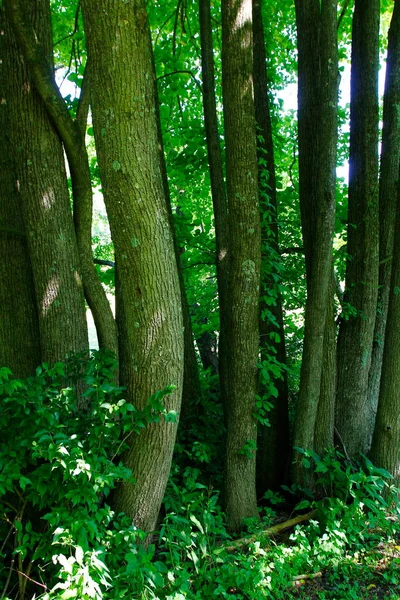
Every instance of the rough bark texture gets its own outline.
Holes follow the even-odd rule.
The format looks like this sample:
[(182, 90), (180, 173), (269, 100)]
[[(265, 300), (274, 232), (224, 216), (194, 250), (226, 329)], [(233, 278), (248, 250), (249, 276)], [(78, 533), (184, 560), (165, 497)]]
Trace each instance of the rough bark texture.
[(377, 304), (379, 251), (378, 240), (379, 229), (378, 218), (378, 93), (380, 0), (356, 0), (353, 21), (351, 85), (348, 234), (347, 251), (349, 256), (346, 268), (346, 286), (344, 298), (345, 308), (349, 305), (356, 315), (342, 318), (338, 341), (338, 365), (336, 425), (350, 456), (360, 452), (367, 453), (370, 444), (375, 414), (374, 407), (369, 403), (367, 393)]
[(368, 388), (368, 402), (372, 410), (376, 410), (378, 402), (384, 343), (384, 337), (388, 306), (396, 213), (397, 185), (399, 170), (400, 148), (400, 4), (397, 0), (395, 4), (388, 36), (388, 46), (383, 113), (382, 143), (381, 156), (379, 190), (379, 287), (378, 308), (376, 316), (374, 338)]
[[(68, 109), (55, 82), (51, 57), (35, 34), (32, 24), (26, 19), (19, 0), (6, 0), (7, 12), (13, 27), (20, 48), (24, 56), (36, 88), (46, 107), (49, 116), (64, 145), (70, 169), (74, 204), (74, 221), (85, 297), (92, 312), (100, 348), (107, 348), (117, 354), (117, 334), (115, 322), (110, 306), (95, 269), (93, 261), (91, 243), (92, 209), (92, 191), (88, 157), (85, 143), (87, 108), (83, 110), (78, 110), (79, 117), (75, 123), (70, 116)], [(86, 97), (85, 88), (83, 88), (81, 100)], [(85, 101), (81, 101), (81, 109)]]
[[(10, 153), (9, 126), (7, 111), (7, 102), (3, 95), (5, 87), (4, 35), (0, 35), (0, 95), (0, 257), (0, 304), (1, 308), (0, 331), (0, 366), (6, 366), (11, 369), (16, 377), (27, 377), (33, 374), (40, 361), (40, 342), (33, 281), (26, 239), (18, 197), (15, 187), (14, 165)], [(0, 31), (4, 31), (5, 20), (4, 9), (0, 8)]]
[[(176, 389), (166, 400), (167, 407), (179, 412), (182, 392), (184, 341), (178, 274), (164, 188), (155, 103), (155, 75), (153, 66), (149, 26), (144, 0), (104, 1), (99, 13), (97, 0), (85, 0), (82, 4), (89, 58), (92, 70), (91, 101), (96, 145), (105, 201), (115, 248), (119, 285), (118, 319), (119, 335), (120, 381), (127, 389), (127, 396), (138, 409), (143, 409), (152, 394), (170, 384), (176, 385)], [(139, 436), (132, 435), (124, 462), (132, 469), (137, 484), (123, 484), (115, 495), (115, 507), (129, 514), (137, 526), (147, 531), (154, 529), (169, 474), (177, 425), (162, 421), (147, 426)]]
[[(10, 122), (10, 141), (16, 169), (15, 186), (18, 192), (28, 244), (34, 281), (39, 324), (42, 359), (50, 363), (61, 360), (72, 351), (84, 351), (88, 348), (86, 318), (78, 252), (72, 218), (62, 146), (60, 141), (50, 122), (45, 108), (36, 91), (21, 51), (11, 30), (10, 24), (6, 22), (5, 35), (6, 100), (8, 105)], [(36, 0), (24, 5), (24, 20), (34, 28), (39, 42), (43, 48), (48, 62), (52, 65), (52, 45), (49, 0)]]
[(255, 450), (257, 429), (254, 417), (256, 395), (259, 330), (258, 326), (260, 278), (261, 236), (259, 211), (255, 124), (253, 92), (252, 21), (251, 0), (222, 0), (222, 65), (225, 133), (227, 165), (227, 182), (229, 217), (228, 287), (227, 328), (222, 330), (223, 347), (230, 350), (221, 366), (222, 377), (230, 382), (225, 406), (227, 430), (225, 477), (224, 489), (227, 518), (232, 529), (238, 529), (242, 524), (244, 517), (258, 517), (255, 484)]
[[(298, 94), (299, 170), (300, 203), (307, 276), (307, 298), (305, 312), (305, 329), (298, 404), (294, 432), (294, 446), (306, 449), (314, 449), (314, 438), (318, 407), (321, 397), (322, 373), (325, 368), (324, 359), (328, 352), (325, 346), (330, 339), (325, 338), (328, 308), (333, 300), (332, 281), (332, 246), (335, 210), (335, 178), (336, 160), (338, 71), (337, 60), (337, 2), (328, 0), (296, 0), (296, 13), (298, 44), (298, 66), (299, 88)], [(298, 456), (292, 472), (296, 483), (303, 483), (308, 477)]]
[[(388, 312), (383, 357), (381, 382), (378, 408), (371, 450), (371, 459), (373, 463), (388, 470), (395, 478), (394, 482), (398, 487), (400, 479), (400, 396), (399, 392), (400, 386), (400, 346), (399, 342), (400, 336), (400, 243), (394, 245), (392, 273), (390, 287)], [(400, 235), (400, 188), (399, 190), (397, 216), (395, 233), (397, 241)]]
[[(258, 144), (259, 187), (262, 234), (262, 272), (260, 302), (260, 338), (261, 358), (268, 360), (268, 354), (272, 352), (279, 364), (286, 365), (286, 356), (282, 302), (282, 296), (273, 276), (277, 273), (277, 264), (279, 260), (277, 195), (272, 129), (269, 102), (267, 91), (266, 59), (262, 13), (262, 0), (253, 0), (253, 42), (255, 114), (258, 134), (263, 138)], [(258, 494), (262, 495), (269, 489), (279, 489), (284, 482), (289, 456), (288, 386), (287, 373), (283, 368), (282, 378), (274, 381), (279, 396), (267, 398), (274, 405), (269, 415), (270, 427), (261, 426), (257, 455), (258, 475), (257, 473)], [(279, 335), (279, 341), (272, 341), (271, 332)], [(266, 392), (260, 384), (260, 396)], [(274, 304), (266, 303), (273, 297)]]

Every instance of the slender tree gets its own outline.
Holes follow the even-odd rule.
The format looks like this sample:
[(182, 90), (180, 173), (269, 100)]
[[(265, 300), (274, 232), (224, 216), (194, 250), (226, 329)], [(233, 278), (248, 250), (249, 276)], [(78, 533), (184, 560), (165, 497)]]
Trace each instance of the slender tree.
[[(268, 360), (269, 353), (273, 352), (278, 364), (286, 366), (285, 336), (283, 318), (282, 295), (276, 283), (277, 269), (280, 260), (278, 234), (278, 212), (273, 137), (267, 83), (265, 43), (262, 16), (262, 0), (253, 0), (253, 39), (255, 115), (259, 138), (258, 147), (259, 184), (262, 233), (262, 278), (260, 300), (260, 339), (261, 357)], [(258, 469), (258, 490), (261, 495), (269, 489), (278, 489), (283, 484), (288, 465), (289, 451), (288, 379), (286, 370), (282, 367), (280, 376), (274, 382), (278, 393), (276, 397), (268, 398), (274, 406), (269, 415), (270, 427), (262, 427), (257, 453)], [(266, 392), (261, 382), (260, 395)]]
[[(381, 381), (378, 408), (375, 425), (370, 456), (373, 463), (388, 470), (394, 477), (394, 482), (398, 487), (400, 480), (400, 397), (399, 393), (400, 379), (400, 346), (399, 342), (400, 332), (400, 244), (396, 243), (394, 246), (386, 329), (385, 336), (385, 343), (383, 355)], [(400, 235), (400, 185), (399, 187), (398, 204), (395, 231), (396, 240)]]
[(378, 291), (379, 239), (378, 206), (378, 128), (379, 114), (378, 91), (380, 0), (356, 0), (353, 19), (351, 76), (350, 139), (347, 251), (348, 257), (346, 269), (345, 310), (340, 326), (338, 342), (338, 368), (336, 425), (340, 435), (350, 455), (368, 451), (372, 435), (375, 410), (368, 398), (368, 380), (371, 360)]
[(372, 410), (376, 410), (378, 402), (384, 343), (384, 337), (389, 299), (390, 283), (396, 214), (397, 186), (400, 155), (400, 114), (398, 108), (400, 104), (400, 3), (395, 1), (388, 37), (385, 88), (383, 104), (383, 121), (379, 189), (379, 292), (371, 364), (369, 375), (368, 402)]
[(252, 9), (251, 0), (222, 0), (222, 67), (225, 135), (226, 149), (229, 235), (228, 250), (228, 304), (225, 325), (221, 328), (222, 347), (226, 355), (221, 365), (221, 377), (224, 382), (229, 381), (225, 403), (227, 431), (224, 493), (228, 521), (233, 529), (239, 529), (244, 517), (258, 517), (255, 484), (255, 454), (257, 431), (254, 415), (257, 390), (257, 373), (259, 330), (258, 324), (260, 279), (261, 237), (258, 197), (258, 179), (254, 106), (252, 34)]
[[(332, 248), (335, 213), (335, 185), (337, 121), (338, 69), (337, 46), (337, 3), (330, 0), (295, 0), (298, 48), (298, 81), (299, 184), (301, 217), (307, 276), (307, 298), (305, 312), (305, 329), (298, 404), (294, 432), (294, 446), (306, 449), (315, 449), (315, 431), (319, 405), (322, 400), (322, 378), (327, 352), (326, 345), (330, 339), (325, 335), (328, 319), (328, 309), (333, 301), (332, 278)], [(294, 467), (294, 477), (297, 482), (303, 482), (306, 475), (298, 455)], [(333, 398), (325, 398), (325, 402), (332, 402)]]
[[(128, 397), (138, 409), (143, 409), (151, 395), (168, 385), (175, 385), (176, 389), (167, 400), (168, 407), (179, 412), (181, 402), (183, 369), (183, 328), (178, 273), (164, 187), (155, 102), (155, 77), (145, 0), (105, 1), (99, 13), (97, 0), (83, 0), (82, 6), (91, 72), (91, 102), (96, 146), (105, 201), (115, 248), (119, 282), (119, 312), (118, 316), (120, 371), (120, 381), (127, 389)], [(158, 424), (148, 425), (139, 437), (131, 436), (125, 462), (132, 469), (136, 484), (125, 483), (116, 491), (115, 507), (129, 514), (137, 526), (147, 531), (154, 529), (169, 473), (177, 426), (162, 420)]]

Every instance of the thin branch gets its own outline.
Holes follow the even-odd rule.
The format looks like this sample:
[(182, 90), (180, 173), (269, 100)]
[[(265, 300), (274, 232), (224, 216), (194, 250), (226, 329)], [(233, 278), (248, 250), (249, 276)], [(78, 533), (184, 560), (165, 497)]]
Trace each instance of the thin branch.
[(187, 70), (183, 69), (182, 70), (178, 70), (167, 73), (160, 75), (157, 77), (157, 81), (163, 78), (164, 78), (175, 75), (176, 74), (189, 74), (196, 84), (196, 85), (202, 94), (202, 86), (198, 79), (196, 77), (191, 70)]
[(93, 260), (94, 264), (106, 266), (113, 267), (115, 267), (115, 262), (110, 260), (100, 259), (94, 258)]
[(77, 109), (75, 122), (79, 130), (81, 135), (84, 136), (86, 132), (87, 123), (90, 104), (90, 96), (89, 92), (90, 88), (90, 78), (89, 61), (87, 61), (85, 67), (84, 75), (81, 90), (80, 96)]
[(337, 28), (339, 31), (340, 26), (345, 15), (347, 11), (350, 4), (350, 0), (345, 0), (345, 2), (337, 22)]
[(53, 44), (54, 47), (58, 45), (64, 41), (72, 37), (78, 32), (79, 28), (79, 22), (80, 4), (80, 0), (78, 0), (75, 16), (74, 23), (74, 27), (73, 31), (68, 34)]

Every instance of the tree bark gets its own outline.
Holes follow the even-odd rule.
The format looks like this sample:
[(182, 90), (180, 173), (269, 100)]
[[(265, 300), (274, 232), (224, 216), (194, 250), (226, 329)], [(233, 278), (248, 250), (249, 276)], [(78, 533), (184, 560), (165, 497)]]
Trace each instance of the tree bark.
[(345, 307), (350, 307), (356, 314), (342, 317), (338, 340), (338, 365), (336, 426), (346, 446), (349, 455), (353, 456), (359, 452), (366, 453), (369, 449), (375, 414), (374, 408), (368, 401), (368, 383), (375, 323), (378, 289), (379, 247), (378, 198), (378, 106), (379, 34), (380, 0), (356, 0), (353, 19), (352, 61), (351, 70), (350, 151), (349, 167), (348, 232), (347, 251), (349, 256), (346, 267), (346, 286), (344, 298)]
[[(105, 348), (117, 354), (117, 334), (115, 321), (108, 301), (94, 267), (91, 244), (92, 208), (92, 191), (88, 157), (85, 141), (87, 109), (81, 110), (83, 101), (78, 109), (78, 117), (74, 123), (55, 81), (51, 59), (36, 36), (32, 24), (24, 21), (19, 0), (7, 0), (6, 5), (9, 18), (38, 92), (46, 107), (49, 116), (64, 145), (68, 160), (71, 175), (74, 210), (74, 223), (79, 255), (85, 297), (92, 312), (96, 328), (100, 348)], [(87, 93), (83, 87), (81, 100)]]
[[(282, 296), (276, 281), (280, 259), (278, 235), (278, 213), (273, 139), (267, 84), (266, 59), (262, 13), (262, 0), (253, 0), (253, 39), (255, 116), (258, 133), (263, 138), (258, 143), (258, 179), (260, 202), (262, 241), (262, 269), (260, 303), (260, 340), (261, 358), (267, 360), (270, 352), (279, 364), (286, 366), (286, 356), (282, 301)], [(288, 383), (286, 370), (282, 368), (280, 377), (273, 382), (278, 391), (277, 397), (267, 398), (274, 405), (269, 415), (270, 427), (261, 426), (257, 456), (258, 473), (257, 478), (259, 495), (263, 495), (268, 489), (279, 489), (284, 482), (289, 458)], [(266, 392), (260, 382), (260, 397)], [(271, 339), (271, 334), (277, 334), (278, 338)], [(274, 302), (271, 306), (271, 296)]]
[[(26, 239), (18, 197), (15, 187), (14, 165), (10, 153), (8, 106), (2, 94), (0, 100), (0, 268), (0, 303), (2, 314), (0, 321), (0, 366), (6, 366), (11, 369), (15, 377), (24, 378), (32, 375), (41, 361), (39, 332), (33, 280)], [(5, 69), (4, 36), (0, 34), (0, 55), (2, 67), (0, 71), (0, 88), (4, 94), (5, 86)], [(4, 31), (5, 21), (4, 8), (0, 8), (0, 30)]]
[(221, 393), (224, 406), (228, 395), (229, 377), (226, 376), (228, 371), (227, 365), (221, 366), (223, 362), (227, 360), (227, 350), (222, 346), (226, 337), (222, 332), (227, 326), (226, 320), (228, 307), (227, 286), (227, 270), (229, 235), (228, 208), (228, 202), (223, 170), (223, 163), (220, 142), (215, 89), (215, 71), (213, 49), (212, 26), (210, 4), (210, 0), (199, 0), (199, 12), (201, 47), (204, 121), (207, 145), (209, 169), (216, 235), (216, 261), (220, 322), (220, 334), (218, 346), (218, 364), (217, 369), (220, 375)]
[(255, 483), (255, 454), (257, 431), (254, 415), (257, 390), (257, 374), (259, 329), (258, 325), (260, 281), (261, 237), (258, 196), (258, 178), (253, 88), (252, 23), (252, 11), (251, 0), (222, 0), (222, 66), (225, 134), (226, 148), (229, 227), (228, 260), (228, 288), (229, 306), (227, 306), (226, 326), (221, 329), (222, 347), (230, 350), (221, 366), (223, 380), (229, 380), (228, 393), (225, 404), (227, 431), (224, 494), (228, 522), (232, 529), (239, 529), (245, 517), (258, 517)]
[[(394, 484), (398, 487), (400, 480), (400, 421), (399, 417), (400, 411), (400, 372), (399, 368), (400, 360), (400, 293), (400, 244), (396, 243), (394, 246), (392, 272), (391, 278), (388, 310), (383, 357), (381, 382), (378, 407), (370, 455), (372, 461), (376, 466), (384, 468), (394, 476)], [(400, 235), (400, 185), (399, 187), (395, 239), (398, 240)]]
[[(327, 326), (328, 309), (333, 301), (332, 278), (332, 248), (335, 213), (335, 184), (337, 124), (338, 68), (337, 43), (337, 3), (328, 0), (296, 0), (296, 14), (298, 45), (298, 66), (299, 88), (298, 94), (299, 170), (300, 203), (307, 278), (307, 298), (305, 312), (305, 329), (298, 404), (294, 430), (294, 446), (306, 449), (314, 449), (316, 423), (321, 395), (323, 370), (328, 366), (323, 361), (329, 354), (326, 344), (331, 340), (325, 334)], [(293, 473), (294, 480), (300, 484), (309, 484), (309, 474), (304, 468), (300, 457), (296, 452)]]
[(383, 104), (383, 122), (379, 190), (379, 285), (378, 308), (376, 317), (372, 355), (368, 386), (368, 404), (372, 410), (376, 411), (378, 403), (384, 345), (384, 338), (388, 307), (396, 214), (397, 189), (400, 155), (400, 113), (398, 109), (400, 102), (400, 3), (396, 0), (394, 7), (388, 38), (385, 88)]
[[(127, 389), (127, 397), (140, 410), (144, 408), (150, 396), (168, 385), (174, 384), (177, 388), (166, 400), (167, 409), (180, 411), (184, 362), (183, 327), (178, 273), (164, 187), (155, 102), (155, 82), (149, 26), (145, 0), (104, 1), (99, 13), (97, 0), (83, 0), (82, 5), (89, 59), (91, 66), (91, 101), (95, 139), (105, 201), (115, 248), (119, 285), (118, 321), (119, 335), (120, 381)], [(159, 423), (146, 426), (140, 436), (132, 435), (129, 440), (130, 446), (125, 456), (125, 462), (132, 470), (136, 483), (123, 483), (115, 494), (115, 507), (131, 516), (136, 526), (146, 531), (154, 530), (169, 474), (177, 426), (162, 419)]]
[[(16, 169), (15, 183), (23, 216), (34, 280), (39, 325), (42, 360), (51, 363), (60, 360), (73, 351), (86, 351), (88, 347), (86, 317), (78, 251), (72, 218), (62, 146), (58, 137), (51, 124), (44, 106), (34, 86), (33, 79), (7, 19), (5, 30), (5, 50), (6, 100), (9, 108), (10, 126), (10, 143)], [(24, 5), (24, 21), (35, 27), (38, 42), (43, 48), (48, 62), (52, 65), (52, 45), (50, 12), (48, 0), (36, 0)], [(8, 12), (10, 6), (8, 1), (5, 5)]]

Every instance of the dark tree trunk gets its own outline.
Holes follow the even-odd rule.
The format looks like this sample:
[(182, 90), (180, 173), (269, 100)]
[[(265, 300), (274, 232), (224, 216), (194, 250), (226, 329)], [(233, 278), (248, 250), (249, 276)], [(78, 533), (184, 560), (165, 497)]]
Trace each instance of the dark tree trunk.
[[(25, 233), (15, 184), (14, 167), (10, 151), (8, 105), (0, 100), (0, 263), (0, 304), (1, 308), (0, 331), (0, 366), (8, 366), (16, 377), (23, 378), (32, 375), (41, 361), (39, 332), (34, 287)], [(5, 90), (5, 69), (4, 36), (0, 36), (0, 89)], [(0, 8), (0, 30), (4, 30), (5, 22), (4, 8)]]
[[(169, 218), (159, 143), (159, 130), (157, 121), (155, 77), (145, 0), (127, 0), (122, 3), (104, 0), (101, 13), (96, 0), (84, 0), (82, 4), (91, 73), (91, 101), (95, 139), (105, 201), (115, 248), (119, 282), (118, 309), (120, 380), (127, 389), (127, 397), (141, 411), (150, 396), (168, 385), (174, 384), (177, 388), (166, 400), (167, 408), (180, 412), (184, 363), (184, 344), (180, 289), (172, 232)], [(147, 531), (154, 530), (169, 474), (177, 426), (161, 419), (159, 423), (148, 425), (139, 436), (131, 435), (124, 463), (132, 469), (136, 484), (124, 483), (116, 492), (115, 507), (131, 516), (136, 526)]]
[[(226, 321), (227, 309), (227, 269), (229, 234), (228, 211), (228, 204), (224, 179), (222, 156), (220, 142), (215, 91), (215, 77), (210, 0), (199, 0), (199, 9), (202, 65), (203, 97), (203, 106), (210, 178), (215, 223), (216, 239), (216, 260), (219, 306), (220, 310), (220, 331), (227, 327)], [(221, 367), (216, 367), (220, 374), (222, 398), (225, 405), (228, 392), (228, 378), (224, 376), (227, 372), (227, 365)], [(219, 336), (218, 363), (223, 363), (227, 358), (227, 352), (223, 345), (226, 336), (223, 334)]]
[(225, 404), (227, 432), (224, 492), (227, 517), (231, 529), (239, 529), (245, 517), (258, 517), (255, 482), (256, 468), (255, 454), (257, 431), (254, 415), (257, 390), (257, 374), (259, 331), (258, 327), (261, 253), (261, 235), (258, 196), (258, 179), (253, 87), (252, 22), (252, 11), (251, 0), (222, 0), (222, 65), (225, 133), (227, 164), (227, 181), (229, 220), (228, 269), (228, 292), (229, 304), (226, 308), (226, 325), (221, 330), (222, 348), (227, 350), (220, 368), (222, 381), (229, 381)]
[[(298, 96), (299, 168), (300, 206), (306, 265), (307, 285), (307, 298), (305, 312), (305, 329), (298, 404), (294, 432), (294, 446), (306, 449), (314, 449), (316, 424), (319, 404), (322, 400), (322, 389), (326, 393), (328, 389), (322, 380), (323, 373), (331, 364), (324, 361), (332, 352), (327, 346), (333, 339), (326, 335), (329, 309), (333, 301), (332, 278), (332, 247), (335, 212), (335, 182), (337, 127), (338, 65), (337, 48), (337, 3), (329, 0), (296, 0), (296, 13), (298, 44), (298, 65), (299, 87)], [(303, 483), (309, 478), (297, 454), (292, 475), (297, 483)], [(324, 402), (332, 402), (333, 398), (324, 397)]]
[[(71, 351), (86, 351), (88, 346), (86, 318), (78, 252), (71, 211), (62, 145), (51, 124), (42, 101), (35, 89), (34, 83), (11, 29), (9, 22), (5, 29), (5, 50), (6, 100), (9, 108), (10, 128), (10, 146), (15, 163), (16, 177), (15, 182), (23, 217), (34, 281), (39, 325), (42, 360), (51, 363), (64, 359)], [(43, 47), (48, 63), (52, 65), (52, 44), (49, 0), (36, 0), (24, 5), (23, 19), (30, 27), (34, 26), (38, 42)], [(10, 9), (10, 3), (6, 2), (6, 10)]]
[(374, 423), (375, 411), (368, 398), (368, 380), (371, 361), (378, 292), (379, 238), (378, 206), (378, 114), (379, 29), (380, 0), (356, 0), (353, 19), (351, 83), (348, 234), (347, 251), (349, 256), (346, 269), (346, 285), (344, 299), (345, 310), (351, 309), (351, 315), (343, 315), (338, 338), (338, 365), (336, 426), (350, 455), (369, 450)]
[(379, 192), (379, 292), (371, 364), (369, 375), (368, 403), (375, 411), (378, 403), (384, 343), (384, 337), (389, 297), (396, 212), (397, 186), (400, 155), (400, 113), (398, 109), (400, 102), (400, 4), (397, 0), (394, 4), (394, 9), (388, 36), (388, 51), (387, 56), (385, 89), (383, 105), (383, 121)]
[[(400, 387), (400, 346), (399, 342), (400, 336), (400, 244), (396, 242), (394, 246), (392, 270), (389, 295), (389, 301), (382, 366), (382, 372), (378, 407), (371, 449), (371, 460), (376, 466), (384, 468), (394, 476), (394, 484), (398, 487), (400, 480), (400, 397), (399, 391)], [(399, 188), (397, 216), (395, 231), (395, 239), (398, 240), (400, 235), (400, 185)]]
[[(258, 143), (259, 190), (262, 234), (262, 269), (260, 303), (260, 338), (261, 358), (268, 360), (269, 353), (282, 365), (286, 365), (286, 356), (282, 301), (282, 296), (276, 283), (277, 267), (280, 260), (278, 237), (278, 216), (273, 138), (267, 84), (265, 44), (262, 17), (262, 0), (253, 0), (253, 35), (255, 112), (257, 132), (263, 138)], [(270, 427), (261, 426), (257, 458), (258, 473), (257, 478), (259, 495), (263, 495), (268, 489), (279, 489), (284, 482), (289, 456), (288, 380), (286, 371), (283, 367), (281, 378), (275, 379), (274, 384), (278, 391), (277, 397), (267, 398), (274, 405), (269, 415)], [(260, 383), (260, 397), (266, 393), (265, 387)], [(272, 296), (274, 304), (269, 303)]]

